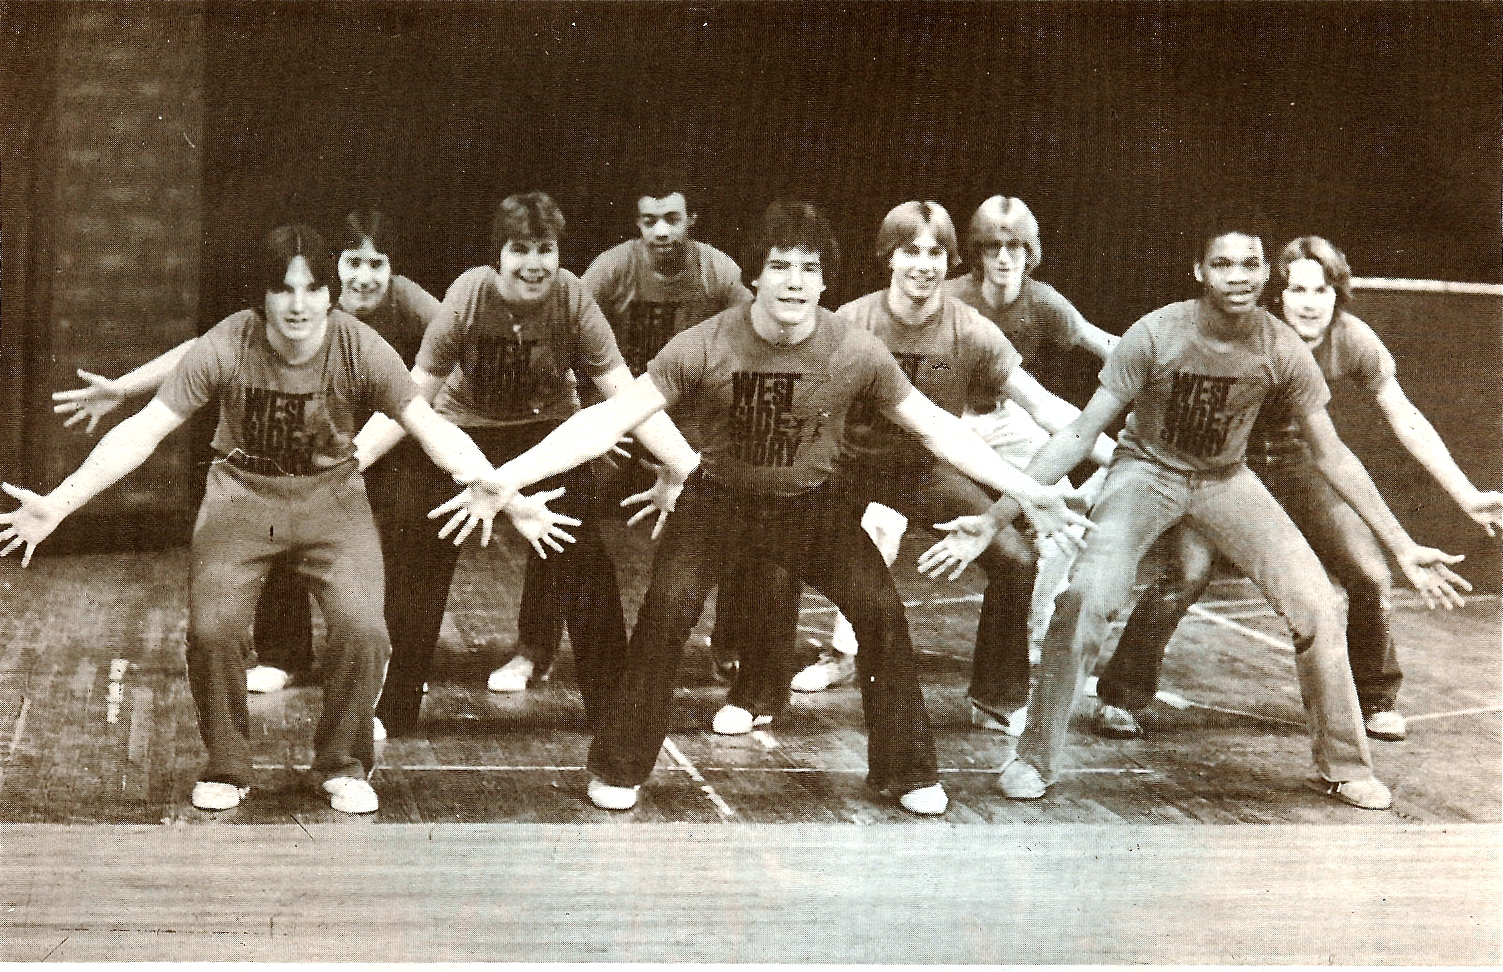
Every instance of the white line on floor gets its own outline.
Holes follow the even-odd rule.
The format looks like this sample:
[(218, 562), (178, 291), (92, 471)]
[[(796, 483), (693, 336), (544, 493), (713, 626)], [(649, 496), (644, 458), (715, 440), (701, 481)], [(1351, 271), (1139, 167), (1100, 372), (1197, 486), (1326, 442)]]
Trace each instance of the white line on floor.
[(1290, 720), (1262, 713), (1257, 713), (1236, 709), (1220, 707), (1198, 702), (1190, 701), (1188, 705), (1192, 708), (1251, 718), (1293, 727), (1304, 727), (1305, 723), (1298, 721)]
[(711, 801), (723, 816), (732, 817), (736, 816), (735, 812), (705, 780), (693, 764), (678, 748), (671, 738), (665, 738), (663, 745), (675, 763), (689, 775), (692, 780), (700, 785), (700, 789)]
[(13, 755), (17, 748), (24, 732), (25, 724), (30, 705), (30, 698), (23, 695), (21, 708), (13, 728), (7, 751), (7, 760)]
[(1278, 639), (1221, 616), (1198, 605), (1192, 606), (1189, 610), (1191, 614), (1215, 624), (1238, 632), (1252, 639), (1271, 646), (1278, 650), (1292, 653), (1294, 649), (1292, 643)]
[(1474, 715), (1491, 714), (1503, 712), (1503, 706), (1491, 706), (1487, 707), (1472, 708), (1442, 712), (1414, 715), (1406, 717), (1406, 721), (1410, 723), (1441, 719)]

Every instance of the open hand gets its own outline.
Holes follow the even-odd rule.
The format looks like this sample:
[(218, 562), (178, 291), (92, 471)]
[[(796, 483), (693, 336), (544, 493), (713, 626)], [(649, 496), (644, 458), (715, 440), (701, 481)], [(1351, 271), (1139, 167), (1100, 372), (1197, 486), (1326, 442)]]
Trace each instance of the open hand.
[(1427, 606), (1432, 609), (1439, 604), (1449, 609), (1466, 605), (1465, 597), (1457, 588), (1467, 591), (1473, 590), (1471, 583), (1451, 570), (1448, 565), (1461, 562), (1465, 556), (1447, 554), (1435, 548), (1415, 546), (1413, 550), (1396, 558), (1407, 579), (1423, 597)]
[(446, 538), (457, 530), (453, 542), (457, 546), (463, 543), (477, 525), (481, 527), (481, 546), (488, 546), (494, 517), (516, 497), (517, 490), (493, 476), (488, 476), (474, 481), (455, 497), (429, 512), (428, 519), (436, 519), (452, 511), (453, 516), (439, 533), (440, 538)]
[(20, 502), (20, 506), (11, 512), (0, 514), (0, 522), (4, 527), (0, 532), (0, 556), (8, 555), (24, 544), (25, 548), (22, 557), (22, 568), (28, 566), (36, 546), (52, 533), (66, 515), (62, 509), (47, 496), (40, 495), (29, 490), (6, 483), (0, 483), (0, 489)]
[(88, 418), (85, 434), (93, 434), (99, 419), (123, 403), (126, 397), (120, 388), (119, 382), (78, 368), (76, 374), (88, 384), (82, 388), (53, 393), (52, 398), (57, 403), (53, 409), (56, 414), (72, 414), (64, 423), (64, 427), (70, 427)]
[(1064, 490), (1057, 486), (1050, 488), (1046, 501), (1040, 504), (1022, 503), (1022, 510), (1032, 524), (1039, 538), (1052, 537), (1063, 553), (1079, 552), (1084, 546), (1083, 531), (1091, 529), (1094, 525), (1086, 516), (1071, 509), (1066, 502), (1066, 496), (1074, 493), (1074, 489)]
[(921, 555), (916, 563), (921, 574), (934, 579), (941, 579), (946, 571), (950, 571), (948, 580), (953, 581), (959, 578), (967, 566), (986, 549), (1000, 530), (993, 517), (982, 514), (959, 517), (944, 523), (935, 524), (934, 529), (947, 532), (945, 536)]
[(634, 525), (656, 512), (658, 516), (650, 536), (654, 539), (658, 538), (668, 517), (674, 509), (684, 485), (684, 480), (676, 477), (666, 466), (643, 461), (643, 465), (653, 470), (656, 476), (653, 486), (647, 490), (627, 497), (619, 505), (626, 507), (639, 503), (647, 504), (627, 520), (628, 527)]
[(1468, 502), (1463, 505), (1464, 510), (1473, 520), (1484, 528), (1490, 537), (1497, 536), (1496, 528), (1503, 527), (1503, 493), (1495, 491), (1479, 492)]
[(565, 494), (565, 489), (561, 487), (553, 490), (526, 495), (518, 494), (504, 509), (516, 530), (527, 539), (540, 558), (547, 559), (546, 545), (559, 553), (565, 549), (560, 542), (574, 543), (576, 538), (564, 530), (563, 526), (580, 526), (581, 520), (549, 509), (547, 504)]

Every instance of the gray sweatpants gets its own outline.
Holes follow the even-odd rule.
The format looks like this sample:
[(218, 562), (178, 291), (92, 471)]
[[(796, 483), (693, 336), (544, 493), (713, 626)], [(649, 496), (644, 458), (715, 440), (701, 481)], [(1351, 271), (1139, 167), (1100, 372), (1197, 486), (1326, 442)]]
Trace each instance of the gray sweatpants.
[(1296, 653), (1296, 668), (1319, 776), (1333, 782), (1371, 778), (1371, 762), (1362, 716), (1348, 661), (1339, 601), (1321, 565), (1301, 533), (1255, 475), (1241, 464), (1223, 473), (1185, 473), (1118, 452), (1091, 518), (1095, 523), (1068, 590), (1057, 601), (1056, 612), (1043, 645), (1041, 671), (1030, 700), (1026, 730), (1020, 741), (1017, 754), (1035, 767), (1047, 783), (1057, 779), (1057, 762), (1067, 738), (1069, 719), (1086, 673), (1092, 671), (1111, 618), (1127, 605), (1141, 556), (1169, 527), (1183, 519), (1191, 523), (1250, 578), (1291, 629)]
[(384, 577), (381, 550), (362, 480), (352, 460), (310, 476), (267, 477), (221, 461), (212, 463), (192, 539), (187, 667), (201, 734), (209, 759), (200, 779), (248, 786), (252, 777), (245, 671), (257, 601), (273, 560), (286, 553), (320, 604), (328, 631), (323, 664), (323, 706), (315, 733), (313, 771), (319, 781), (340, 776), (364, 778), (374, 766), (373, 714), (390, 650), (383, 612)]

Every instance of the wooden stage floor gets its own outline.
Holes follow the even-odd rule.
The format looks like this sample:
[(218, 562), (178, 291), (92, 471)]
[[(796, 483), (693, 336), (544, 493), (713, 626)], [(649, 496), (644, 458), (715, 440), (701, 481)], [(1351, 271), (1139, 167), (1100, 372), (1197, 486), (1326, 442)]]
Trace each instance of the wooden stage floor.
[[(1316, 793), (1289, 643), (1281, 624), (1245, 581), (1220, 581), (1175, 638), (1145, 739), (1125, 743), (1072, 735), (1073, 767), (1042, 802), (1008, 802), (992, 786), (1011, 740), (970, 726), (964, 701), (981, 575), (942, 585), (899, 567), (951, 810), (940, 820), (916, 820), (864, 786), (865, 738), (854, 688), (796, 698), (785, 717), (748, 737), (715, 737), (708, 725), (726, 690), (713, 676), (703, 620), (684, 658), (675, 725), (636, 811), (600, 812), (584, 799), (586, 734), (565, 651), (552, 680), (521, 696), (491, 695), (483, 683), (513, 642), (520, 549), (508, 546), (462, 557), (420, 735), (385, 743), (373, 781), (383, 808), (365, 819), (337, 814), (303, 782), (319, 692), (304, 686), (252, 699), (260, 784), (239, 810), (206, 815), (187, 803), (202, 755), (183, 667), (185, 551), (40, 557), (27, 571), (0, 564), (0, 960), (228, 959), (807, 962), (1282, 962), (1498, 964), (1503, 768), (1499, 600), (1483, 595), (1458, 612), (1428, 612), (1404, 594), (1396, 612), (1410, 740), (1372, 744), (1378, 773), (1395, 791), (1393, 812), (1348, 809)], [(631, 618), (651, 557), (641, 532), (608, 525)], [(834, 611), (806, 594), (802, 638), (827, 639)]]

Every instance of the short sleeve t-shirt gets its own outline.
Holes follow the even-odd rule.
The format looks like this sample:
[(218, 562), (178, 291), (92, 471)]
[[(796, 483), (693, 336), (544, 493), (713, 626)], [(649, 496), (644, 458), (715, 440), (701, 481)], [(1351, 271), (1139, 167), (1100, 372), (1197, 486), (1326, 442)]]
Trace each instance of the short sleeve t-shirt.
[(1057, 350), (1080, 343), (1088, 324), (1073, 304), (1049, 284), (1025, 276), (1016, 301), (1000, 309), (993, 309), (983, 297), (981, 283), (974, 273), (945, 281), (944, 288), (946, 295), (964, 302), (999, 327), (1021, 356), (1023, 368), (1033, 368), (1042, 347), (1049, 346)]
[[(1396, 376), (1396, 365), (1392, 355), (1372, 328), (1359, 318), (1342, 311), (1337, 313), (1324, 339), (1312, 350), (1316, 362), (1329, 386), (1344, 378), (1351, 381), (1373, 396), (1390, 380)], [(1253, 428), (1249, 458), (1262, 462), (1297, 461), (1308, 459), (1311, 453), (1303, 437), (1300, 415), (1292, 410), (1281, 395), (1274, 395), (1264, 406)]]
[(702, 464), (706, 475), (732, 488), (753, 494), (791, 496), (816, 488), (830, 478), (838, 463), (847, 415), (854, 403), (864, 397), (887, 409), (905, 400), (912, 387), (891, 355), (873, 335), (848, 324), (821, 307), (814, 333), (795, 346), (783, 347), (769, 343), (754, 332), (748, 303), (725, 311), (675, 336), (650, 364), (648, 372), (671, 408), (690, 414), (700, 434)]
[(272, 347), (266, 335), (266, 318), (252, 309), (232, 314), (200, 338), (155, 396), (177, 415), (185, 417), (217, 398), (221, 411), (212, 446), (223, 455), (236, 454), (269, 473), (307, 475), (354, 457), (353, 437), (363, 417), (376, 410), (396, 419), (419, 392), (401, 358), (371, 327), (337, 309), (329, 311), (324, 347), (306, 362), (292, 366)]
[(752, 294), (742, 283), (739, 267), (729, 256), (711, 246), (695, 240), (687, 240), (684, 269), (675, 275), (663, 277), (653, 269), (650, 253), (642, 239), (637, 238), (618, 245), (597, 256), (582, 278), (585, 289), (593, 296), (612, 327), (622, 354), (634, 376), (642, 373), (649, 362), (674, 335), (736, 304), (751, 301)]
[(409, 368), (414, 364), (427, 324), (436, 316), (441, 303), (420, 286), (405, 276), (392, 275), (386, 298), (376, 307), (370, 311), (355, 315), (376, 330), (396, 351)]
[(1252, 330), (1239, 341), (1214, 343), (1202, 335), (1198, 321), (1211, 312), (1199, 299), (1175, 303), (1146, 315), (1130, 328), (1099, 372), (1102, 388), (1133, 407), (1118, 443), (1129, 453), (1181, 471), (1208, 472), (1223, 470), (1243, 460), (1252, 426), (1266, 398), (1277, 393), (1302, 415), (1326, 406), (1329, 390), (1316, 362), (1293, 330), (1260, 308), (1255, 310)]
[[(956, 299), (944, 298), (931, 318), (913, 327), (892, 315), (885, 290), (856, 299), (836, 311), (841, 318), (878, 338), (892, 354), (913, 385), (940, 408), (958, 416), (968, 407), (979, 413), (991, 412), (1004, 396), (1007, 381), (1022, 359), (1003, 333), (972, 308)], [(847, 423), (847, 457), (860, 462), (887, 461), (919, 465), (933, 460), (932, 455), (916, 436), (892, 423), (870, 402), (860, 402)]]
[(447, 377), (435, 403), (435, 410), (461, 427), (506, 426), (561, 422), (578, 409), (573, 378), (594, 379), (623, 363), (608, 322), (573, 274), (560, 268), (551, 292), (535, 305), (514, 305), (502, 299), (493, 266), (480, 266), (465, 272), (451, 286), (426, 331), (416, 364), (430, 373)]

